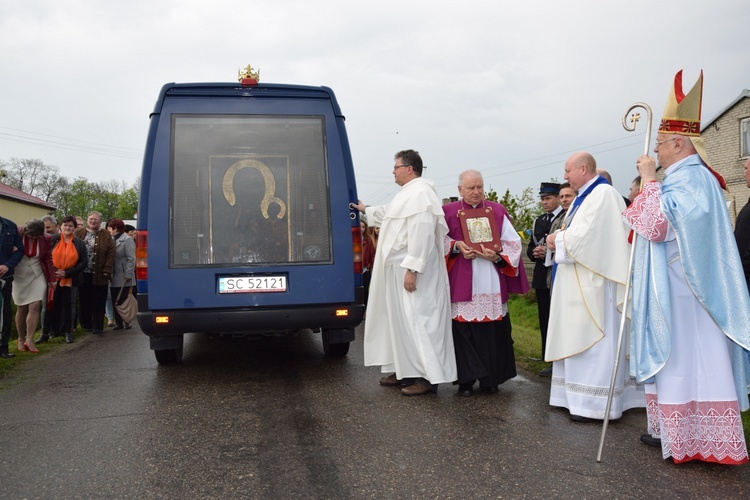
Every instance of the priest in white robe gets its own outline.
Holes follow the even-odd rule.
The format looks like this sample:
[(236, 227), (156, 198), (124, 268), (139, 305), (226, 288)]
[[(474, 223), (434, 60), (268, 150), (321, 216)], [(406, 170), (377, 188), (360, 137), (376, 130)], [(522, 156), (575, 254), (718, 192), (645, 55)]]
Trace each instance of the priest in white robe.
[[(545, 359), (553, 363), (550, 405), (569, 409), (571, 419), (579, 422), (604, 419), (615, 356), (621, 316), (617, 306), (622, 303), (629, 260), (628, 230), (620, 215), (626, 206), (618, 192), (596, 173), (596, 161), (589, 153), (578, 152), (566, 160), (564, 177), (579, 194), (568, 211), (563, 228), (549, 235), (547, 241), (549, 249), (555, 251), (556, 272), (552, 295), (551, 310)], [(613, 399), (609, 419), (619, 419), (625, 410), (645, 406), (644, 390), (629, 375), (625, 357), (627, 349), (621, 349)]]
[(365, 326), (364, 355), (366, 366), (380, 366), (383, 373), (395, 372), (381, 380), (381, 385), (403, 386), (402, 391), (406, 396), (420, 395), (436, 391), (438, 383), (451, 383), (458, 377), (451, 328), (449, 284), (443, 250), (443, 240), (448, 231), (441, 205), (432, 182), (421, 177), (423, 167), (421, 158), (415, 150), (405, 150), (396, 154), (393, 172), (395, 180), (402, 188), (389, 205), (366, 208), (360, 201), (357, 208), (366, 214), (370, 225), (381, 228), (372, 274)]

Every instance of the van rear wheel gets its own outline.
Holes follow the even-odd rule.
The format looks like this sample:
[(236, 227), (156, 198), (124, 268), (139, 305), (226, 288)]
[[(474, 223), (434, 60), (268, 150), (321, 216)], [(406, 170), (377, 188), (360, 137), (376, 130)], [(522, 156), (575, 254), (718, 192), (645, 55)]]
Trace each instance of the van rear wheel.
[(155, 350), (154, 352), (156, 359), (159, 364), (172, 364), (179, 363), (182, 358), (182, 349), (166, 349), (164, 350)]
[(325, 354), (332, 357), (345, 357), (348, 353), (350, 344), (348, 343), (325, 344), (323, 345)]
[(182, 360), (183, 354), (183, 335), (171, 335), (167, 336), (154, 336), (150, 337), (150, 347), (154, 352), (156, 359), (159, 364), (171, 364), (178, 363)]
[(349, 351), (350, 343), (354, 338), (354, 329), (322, 329), (322, 341), (324, 353), (328, 356), (335, 357), (343, 357), (347, 355)]

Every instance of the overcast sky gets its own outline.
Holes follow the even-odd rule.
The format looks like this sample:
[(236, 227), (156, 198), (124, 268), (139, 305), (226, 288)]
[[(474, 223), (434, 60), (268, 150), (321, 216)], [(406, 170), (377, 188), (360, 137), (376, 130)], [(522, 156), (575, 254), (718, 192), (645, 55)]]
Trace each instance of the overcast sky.
[(387, 203), (398, 189), (392, 178), (393, 153), (409, 147), (420, 151), (441, 197), (456, 195), (457, 173), (470, 167), (483, 171), (486, 188), (517, 193), (555, 177), (562, 181), (564, 160), (575, 150), (589, 150), (614, 178), (614, 186), (625, 195), (636, 172), (635, 158), (644, 151), (645, 116), (634, 132), (626, 133), (620, 122), (629, 105), (642, 100), (653, 107), (655, 131), (675, 73), (683, 68), (686, 92), (704, 70), (703, 121), (711, 118), (750, 86), (749, 46), (750, 6), (746, 0), (661, 2), (644, 0), (598, 1), (549, 0), (507, 1), (339, 1), (129, 0), (125, 3), (88, 0), (0, 0), (0, 159), (35, 158), (59, 167), (63, 176), (98, 181), (116, 179), (131, 183), (139, 176), (150, 113), (163, 83), (236, 81), (237, 68), (250, 64), (261, 69), (261, 82), (327, 85), (335, 91), (346, 120), (358, 182), (359, 197), (368, 204)]

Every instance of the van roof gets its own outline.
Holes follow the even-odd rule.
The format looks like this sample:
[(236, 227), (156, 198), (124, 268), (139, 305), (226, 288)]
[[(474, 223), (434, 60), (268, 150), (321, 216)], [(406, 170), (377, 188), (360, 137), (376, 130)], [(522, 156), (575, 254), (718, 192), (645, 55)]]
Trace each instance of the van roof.
[(329, 87), (285, 84), (260, 83), (254, 86), (244, 86), (237, 82), (227, 83), (167, 83), (162, 88), (152, 114), (160, 114), (162, 105), (167, 96), (184, 97), (207, 97), (254, 98), (285, 98), (308, 99), (323, 99), (332, 101), (335, 115), (343, 117), (337, 101), (333, 92)]

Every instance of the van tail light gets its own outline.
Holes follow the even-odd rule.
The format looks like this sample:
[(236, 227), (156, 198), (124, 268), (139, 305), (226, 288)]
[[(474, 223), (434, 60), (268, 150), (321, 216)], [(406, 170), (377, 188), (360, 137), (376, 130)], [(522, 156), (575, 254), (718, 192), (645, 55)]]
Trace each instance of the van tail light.
[(363, 266), (362, 262), (363, 256), (363, 250), (361, 229), (358, 223), (356, 226), (352, 227), (352, 246), (353, 252), (354, 274), (361, 274), (363, 271)]
[(148, 252), (147, 248), (148, 244), (148, 235), (146, 230), (138, 230), (136, 234), (136, 280), (147, 280), (148, 276), (148, 267), (147, 260)]

